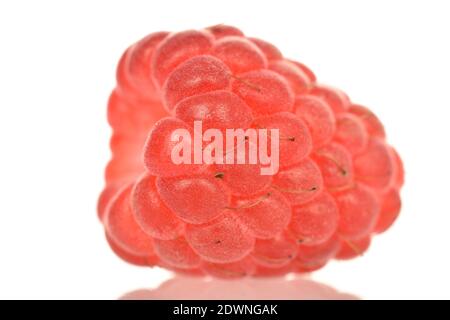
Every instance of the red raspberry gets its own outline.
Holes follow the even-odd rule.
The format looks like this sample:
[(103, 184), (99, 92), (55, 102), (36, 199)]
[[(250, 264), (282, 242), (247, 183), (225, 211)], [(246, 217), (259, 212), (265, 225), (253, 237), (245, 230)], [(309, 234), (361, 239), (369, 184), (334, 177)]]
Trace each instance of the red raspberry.
[[(105, 227), (107, 239), (114, 251), (125, 260), (136, 265), (158, 266), (193, 275), (209, 275), (226, 278), (281, 275), (290, 272), (309, 272), (319, 269), (332, 259), (350, 259), (358, 256), (367, 250), (374, 235), (385, 231), (394, 223), (400, 211), (401, 201), (399, 193), (404, 181), (403, 165), (397, 152), (386, 143), (384, 126), (369, 109), (353, 103), (342, 91), (317, 83), (315, 74), (302, 63), (285, 59), (276, 47), (265, 41), (247, 37), (235, 27), (219, 25), (199, 31), (192, 30), (176, 33), (159, 32), (149, 35), (126, 50), (119, 63), (117, 73), (117, 87), (113, 90), (108, 105), (108, 120), (113, 130), (111, 141), (112, 158), (105, 171), (106, 186), (99, 199), (98, 214)], [(231, 128), (279, 129), (280, 138), (279, 171), (275, 176), (260, 175), (261, 164), (225, 164), (230, 150), (223, 154), (223, 163), (203, 164), (175, 164), (171, 157), (172, 147), (171, 134), (176, 129), (183, 128), (194, 134), (193, 122), (202, 120), (203, 130), (214, 128), (223, 132)], [(250, 141), (242, 141), (247, 151), (252, 146)]]

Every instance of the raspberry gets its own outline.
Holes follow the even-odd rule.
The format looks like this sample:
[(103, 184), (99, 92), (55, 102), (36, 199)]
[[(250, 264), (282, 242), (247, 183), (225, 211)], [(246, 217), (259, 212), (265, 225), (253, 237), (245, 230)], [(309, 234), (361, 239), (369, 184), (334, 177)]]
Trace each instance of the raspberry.
[(174, 267), (184, 269), (190, 269), (198, 267), (200, 265), (201, 261), (200, 257), (196, 254), (188, 243), (185, 238), (181, 237), (173, 240), (159, 240), (155, 239), (154, 242), (155, 251), (162, 261)]
[(150, 174), (157, 176), (177, 176), (188, 173), (192, 173), (193, 171), (200, 170), (197, 165), (190, 165), (184, 164), (178, 165), (173, 163), (171, 156), (172, 150), (176, 143), (171, 140), (171, 135), (174, 130), (183, 128), (189, 131), (193, 131), (186, 123), (179, 119), (173, 118), (163, 118), (155, 124), (148, 138), (144, 148), (144, 164)]
[(298, 250), (298, 245), (296, 241), (291, 237), (282, 234), (275, 238), (267, 240), (259, 239), (256, 241), (254, 249), (252, 255), (253, 259), (259, 264), (263, 266), (271, 268), (276, 267), (282, 267), (287, 265), (296, 257)]
[(127, 186), (119, 192), (116, 195), (111, 201), (109, 205), (107, 217), (105, 219), (106, 232), (110, 240), (110, 242), (115, 244), (118, 248), (124, 252), (128, 253), (132, 256), (146, 258), (155, 255), (152, 238), (146, 233), (145, 233), (137, 223), (134, 217), (131, 207), (130, 195), (131, 191), (131, 186)]
[(235, 216), (229, 214), (225, 214), (218, 219), (203, 225), (197, 225), (191, 224), (186, 227), (186, 236), (189, 243), (198, 254), (207, 261), (219, 263), (229, 263), (241, 260), (253, 250), (255, 240), (248, 232), (247, 228), (238, 221)]
[(340, 221), (338, 230), (341, 235), (349, 239), (360, 238), (368, 235), (373, 231), (377, 221), (379, 213), (379, 204), (375, 195), (371, 189), (361, 184), (359, 184), (348, 190), (343, 191), (336, 194), (335, 199), (340, 211)]
[(136, 221), (147, 234), (154, 238), (162, 240), (171, 240), (182, 236), (184, 229), (183, 224), (171, 210), (164, 205), (158, 193), (155, 183), (155, 177), (147, 174), (137, 181), (132, 192), (132, 203)]
[(187, 177), (175, 177), (165, 178), (159, 177), (156, 181), (156, 186), (160, 196), (166, 205), (181, 219), (188, 223), (197, 224), (209, 222), (219, 215), (229, 202), (229, 197), (220, 181), (213, 177), (193, 176)]
[(191, 124), (195, 121), (202, 121), (203, 130), (213, 128), (225, 130), (234, 126), (238, 128), (249, 128), (253, 120), (252, 111), (238, 96), (231, 92), (223, 90), (218, 90), (203, 94), (199, 94), (185, 99), (176, 105), (175, 114), (177, 118), (183, 120), (186, 124)]
[(367, 236), (362, 238), (349, 240), (346, 239), (341, 242), (341, 246), (338, 253), (336, 255), (336, 259), (345, 260), (351, 259), (361, 255), (366, 251), (367, 251), (371, 243), (371, 236)]
[(195, 57), (183, 63), (172, 72), (165, 83), (163, 90), (164, 92), (164, 99), (167, 108), (170, 112), (178, 102), (185, 98), (212, 91), (230, 88), (230, 71), (224, 63), (218, 59), (211, 56), (201, 56)]
[(393, 159), (393, 166), (394, 170), (393, 173), (394, 179), (393, 183), (397, 189), (399, 189), (403, 186), (404, 182), (404, 174), (403, 163), (400, 157), (395, 149), (391, 148), (390, 147), (390, 152)]
[(240, 30), (234, 27), (221, 24), (213, 26), (212, 26), (205, 29), (207, 30), (213, 34), (216, 39), (218, 39), (229, 36), (244, 36), (243, 32)]
[(291, 216), (291, 208), (289, 202), (280, 192), (273, 190), (262, 195), (256, 197), (241, 199), (236, 199), (233, 204), (232, 210), (236, 212), (241, 222), (249, 228), (249, 232), (253, 234), (255, 237), (263, 239), (269, 239), (274, 237), (283, 231), (289, 223)]
[(323, 186), (323, 179), (319, 168), (316, 163), (309, 158), (305, 158), (304, 160), (288, 168), (281, 170), (273, 179), (272, 187), (283, 193), (287, 200), (293, 205), (300, 205), (313, 199), (322, 192)]
[(283, 58), (281, 52), (273, 45), (272, 44), (260, 39), (254, 38), (249, 38), (250, 42), (251, 41), (258, 46), (258, 47), (264, 54), (269, 61), (272, 60), (279, 60)]
[(300, 272), (306, 272), (313, 271), (322, 267), (332, 258), (336, 256), (340, 249), (342, 242), (337, 236), (332, 236), (324, 242), (319, 244), (314, 245), (310, 245), (300, 244), (296, 259), (293, 264), (294, 269), (295, 268)]
[(144, 38), (125, 52), (119, 64), (119, 67), (117, 71), (117, 80), (121, 89), (130, 92), (135, 92), (137, 97), (143, 96), (144, 97), (157, 99), (157, 91), (153, 83), (152, 79), (148, 76), (151, 72), (151, 66), (146, 62), (151, 60), (156, 46), (167, 37), (168, 33), (166, 32), (159, 32), (150, 35)]
[(351, 155), (345, 147), (337, 143), (333, 142), (315, 151), (312, 155), (312, 159), (319, 165), (324, 181), (325, 186), (333, 191), (341, 187), (351, 184), (353, 180), (353, 168)]
[(215, 170), (218, 172), (217, 174), (232, 195), (241, 196), (250, 196), (261, 192), (268, 189), (272, 181), (272, 176), (268, 175), (261, 175), (261, 166), (257, 164), (254, 165), (250, 164), (222, 164), (215, 166)]
[(248, 71), (262, 69), (267, 67), (267, 59), (258, 47), (250, 41), (242, 37), (233, 37), (229, 36), (216, 41), (212, 50), (212, 54), (218, 58), (226, 64), (234, 74), (244, 73)]
[(315, 74), (305, 65), (302, 63), (295, 61), (291, 60), (287, 60), (294, 64), (303, 71), (303, 72), (308, 78), (311, 83), (315, 83), (317, 79), (316, 78)]
[(382, 190), (389, 186), (393, 178), (393, 162), (392, 155), (384, 142), (378, 139), (374, 138), (369, 140), (369, 143), (365, 151), (355, 156), (353, 160), (354, 164), (355, 173), (360, 181), (374, 188)]
[(262, 69), (238, 75), (233, 82), (231, 89), (245, 101), (255, 114), (269, 114), (284, 111), (291, 111), (294, 101), (294, 95), (286, 79), (285, 79), (279, 74), (269, 70)]
[(337, 89), (326, 86), (320, 85), (316, 85), (309, 91), (313, 95), (322, 98), (331, 108), (335, 113), (345, 112), (348, 109), (349, 101), (348, 97), (343, 93)]
[(358, 105), (351, 105), (349, 108), (349, 112), (359, 117), (363, 122), (366, 128), (368, 134), (373, 137), (378, 137), (384, 139), (385, 137), (385, 132), (384, 127), (380, 121), (374, 113), (368, 109), (362, 106)]
[(323, 191), (321, 194), (305, 204), (301, 206), (294, 206), (292, 210), (292, 218), (290, 224), (290, 229), (299, 243), (310, 245), (315, 245), (326, 241), (335, 233), (339, 219), (339, 210), (333, 197), (329, 194)]
[[(355, 103), (342, 91), (317, 82), (316, 75), (303, 63), (286, 59), (274, 45), (259, 39), (246, 37), (238, 28), (218, 24), (200, 31), (192, 30), (175, 33), (160, 32), (149, 35), (128, 48), (119, 61), (117, 72), (117, 84), (108, 101), (108, 121), (113, 130), (110, 144), (112, 157), (105, 170), (106, 186), (99, 199), (98, 214), (105, 227), (107, 241), (118, 256), (130, 263), (143, 266), (158, 266), (181, 273), (229, 278), (278, 276), (291, 272), (304, 273), (322, 268), (332, 259), (346, 260), (360, 256), (368, 249), (375, 236), (388, 230), (399, 216), (401, 205), (400, 190), (404, 183), (403, 164), (396, 150), (387, 144), (385, 129), (375, 114), (367, 108)], [(279, 162), (274, 176), (261, 174), (264, 163), (230, 163), (226, 161), (238, 155), (240, 148), (248, 154), (256, 145), (250, 130), (278, 129), (279, 137), (268, 135), (267, 146), (279, 139)], [(215, 129), (225, 137), (228, 129), (240, 129), (245, 136), (233, 138), (232, 144), (215, 136), (210, 129)], [(198, 147), (213, 159), (213, 163), (202, 163), (194, 151)], [(195, 137), (199, 130), (194, 121), (201, 121), (203, 141), (185, 139), (185, 133)], [(174, 151), (193, 164), (174, 163), (172, 156)], [(216, 146), (225, 146), (225, 152), (217, 151)], [(277, 153), (272, 149), (266, 156), (272, 156)], [(240, 159), (244, 162), (250, 160), (250, 155)]]
[(299, 162), (309, 154), (312, 148), (312, 140), (308, 129), (305, 123), (291, 112), (281, 112), (257, 118), (253, 121), (253, 126), (257, 128), (272, 129), (279, 129), (280, 140), (279, 143), (279, 158), (280, 164), (285, 167)]
[(295, 114), (305, 122), (309, 129), (314, 147), (319, 147), (325, 144), (331, 140), (335, 131), (335, 121), (336, 121), (331, 109), (326, 102), (321, 99), (314, 96), (305, 94), (306, 95), (299, 95), (296, 99), (294, 109)]
[(295, 64), (289, 61), (285, 60), (280, 60), (276, 61), (270, 62), (269, 69), (274, 71), (283, 76), (287, 80), (295, 94), (299, 94), (304, 93), (308, 90), (310, 83), (308, 76)]
[(152, 75), (156, 83), (161, 87), (163, 86), (165, 80), (179, 64), (193, 57), (209, 52), (213, 44), (213, 36), (209, 33), (205, 31), (199, 31), (191, 30), (172, 34), (165, 38), (156, 48), (151, 61)]
[(349, 113), (344, 113), (346, 114), (341, 114), (336, 117), (336, 128), (335, 135), (334, 139), (341, 144), (353, 155), (363, 152), (367, 145), (368, 141), (368, 134), (364, 127), (364, 125), (361, 120), (357, 117)]
[(380, 210), (379, 216), (377, 222), (375, 229), (375, 232), (380, 233), (386, 231), (393, 223), (396, 219), (400, 212), (401, 206), (401, 201), (400, 197), (399, 192), (396, 188), (392, 188), (387, 191), (379, 196)]
[(245, 276), (249, 276), (254, 274), (256, 268), (256, 264), (254, 263), (252, 258), (248, 256), (248, 257), (238, 261), (229, 263), (217, 263), (203, 262), (202, 269), (206, 271), (207, 274), (217, 277), (222, 278), (240, 278)]

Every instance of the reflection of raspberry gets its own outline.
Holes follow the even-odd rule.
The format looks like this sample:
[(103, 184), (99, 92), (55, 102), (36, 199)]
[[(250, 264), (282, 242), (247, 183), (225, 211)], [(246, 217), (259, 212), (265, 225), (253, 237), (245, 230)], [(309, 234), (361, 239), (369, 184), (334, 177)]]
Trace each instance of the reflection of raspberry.
[[(265, 41), (246, 37), (237, 28), (221, 25), (198, 31), (188, 31), (170, 34), (162, 32), (150, 35), (130, 47), (121, 58), (117, 73), (117, 86), (111, 95), (108, 107), (108, 120), (113, 130), (111, 141), (112, 158), (106, 169), (106, 187), (99, 200), (99, 216), (105, 226), (108, 241), (118, 255), (129, 262), (140, 265), (161, 266), (179, 272), (227, 277), (280, 275), (289, 272), (309, 272), (322, 267), (332, 258), (349, 259), (362, 254), (369, 247), (372, 235), (387, 230), (397, 217), (401, 206), (399, 191), (403, 183), (403, 170), (400, 158), (394, 149), (386, 144), (384, 128), (376, 116), (367, 108), (352, 103), (344, 92), (316, 83), (316, 76), (303, 64), (283, 58), (278, 49)], [(171, 159), (170, 135), (174, 129), (185, 128), (192, 131), (193, 120), (202, 120), (204, 128), (276, 128), (280, 130), (280, 171), (274, 176), (260, 176), (260, 165), (204, 165), (174, 164)]]

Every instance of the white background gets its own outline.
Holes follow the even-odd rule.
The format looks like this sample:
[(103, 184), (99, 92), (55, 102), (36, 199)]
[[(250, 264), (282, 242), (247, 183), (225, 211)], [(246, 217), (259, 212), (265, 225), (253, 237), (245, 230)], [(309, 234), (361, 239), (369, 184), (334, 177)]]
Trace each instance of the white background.
[(363, 298), (450, 298), (450, 185), (450, 88), (449, 1), (223, 1), (166, 1), (0, 1), (0, 298), (117, 298), (138, 288), (153, 288), (171, 276), (167, 271), (134, 267), (119, 260), (107, 246), (95, 211), (97, 197), (103, 185), (103, 169), (109, 157), (108, 142), (110, 131), (106, 121), (106, 104), (109, 93), (115, 83), (115, 66), (124, 48), (148, 33), (161, 30), (177, 31), (223, 23), (237, 26), (246, 33), (275, 43), (285, 55), (304, 62), (316, 72), (321, 82), (334, 85), (348, 92), (353, 100), (367, 105), (377, 113), (386, 126), (389, 140), (399, 150), (406, 166), (406, 185), (402, 193), (404, 205), (400, 218), (391, 230), (375, 239), (369, 252), (362, 258), (349, 262), (333, 263), (311, 277), (317, 281)]

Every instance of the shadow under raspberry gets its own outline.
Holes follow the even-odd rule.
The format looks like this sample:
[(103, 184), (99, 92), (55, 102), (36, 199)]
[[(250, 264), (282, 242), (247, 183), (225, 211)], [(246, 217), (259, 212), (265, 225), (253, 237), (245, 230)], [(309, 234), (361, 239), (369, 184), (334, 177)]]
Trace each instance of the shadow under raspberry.
[(161, 284), (158, 288), (152, 289), (141, 289), (132, 291), (119, 298), (123, 300), (181, 300), (185, 299), (194, 300), (298, 300), (350, 300), (359, 299), (356, 295), (342, 293), (331, 287), (303, 277), (281, 277), (261, 279), (253, 278), (248, 278), (236, 280), (225, 280), (175, 275), (173, 278)]

